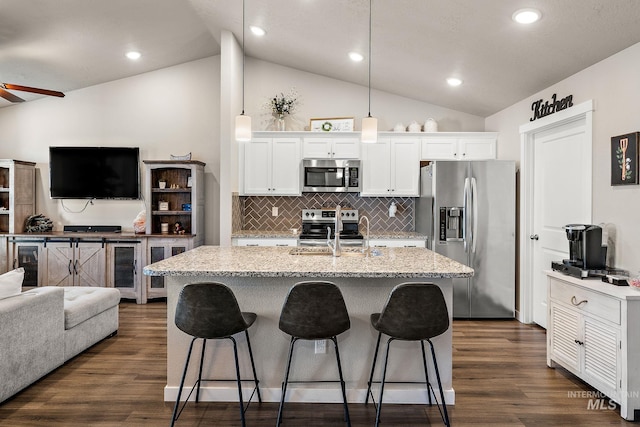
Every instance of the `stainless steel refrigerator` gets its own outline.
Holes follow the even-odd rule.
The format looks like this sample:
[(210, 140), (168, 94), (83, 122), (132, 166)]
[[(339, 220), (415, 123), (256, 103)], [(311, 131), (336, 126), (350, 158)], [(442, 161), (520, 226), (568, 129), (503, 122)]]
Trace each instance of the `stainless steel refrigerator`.
[(514, 161), (498, 160), (483, 161), (436, 161), (421, 169), (421, 197), (416, 200), (416, 231), (429, 235), (430, 248), (436, 252), (472, 267), (476, 274), (470, 279), (453, 279), (453, 316), (457, 318), (515, 318), (516, 232), (516, 170)]

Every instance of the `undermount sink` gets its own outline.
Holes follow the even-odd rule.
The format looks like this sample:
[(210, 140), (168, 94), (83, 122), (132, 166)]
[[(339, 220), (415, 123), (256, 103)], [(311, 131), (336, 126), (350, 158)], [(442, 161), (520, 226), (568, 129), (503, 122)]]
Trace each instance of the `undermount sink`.
[[(289, 255), (319, 255), (332, 256), (333, 254), (332, 250), (327, 247), (297, 247), (290, 250)], [(341, 256), (358, 256), (363, 257), (367, 255), (361, 248), (341, 248)]]

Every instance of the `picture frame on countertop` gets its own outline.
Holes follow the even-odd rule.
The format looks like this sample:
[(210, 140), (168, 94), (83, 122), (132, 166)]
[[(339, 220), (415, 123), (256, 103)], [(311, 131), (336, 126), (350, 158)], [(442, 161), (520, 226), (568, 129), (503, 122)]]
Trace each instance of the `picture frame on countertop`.
[(350, 132), (354, 130), (354, 117), (338, 117), (336, 118), (314, 118), (310, 119), (310, 123), (309, 130), (316, 132)]
[(611, 137), (611, 186), (626, 185), (639, 184), (638, 173), (638, 164), (639, 158), (638, 147), (640, 132), (634, 132), (632, 133)]

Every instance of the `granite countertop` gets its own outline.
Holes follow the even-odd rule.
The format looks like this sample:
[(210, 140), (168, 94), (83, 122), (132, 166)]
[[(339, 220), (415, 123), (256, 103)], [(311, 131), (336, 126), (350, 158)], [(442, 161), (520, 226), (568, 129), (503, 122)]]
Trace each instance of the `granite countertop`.
[[(232, 233), (232, 238), (298, 238), (299, 230), (297, 228), (295, 233), (290, 230), (279, 231), (277, 230), (240, 230)], [(392, 231), (372, 230), (370, 233), (370, 239), (408, 239), (425, 240), (429, 237), (427, 235), (415, 232)]]
[(284, 247), (237, 247), (201, 246), (191, 250), (144, 267), (144, 274), (154, 276), (214, 276), (257, 277), (351, 277), (374, 278), (388, 277), (407, 278), (447, 278), (472, 277), (474, 272), (471, 268), (424, 248), (395, 248), (375, 249), (380, 256), (356, 256), (348, 254), (335, 258), (329, 255), (291, 255), (290, 251), (296, 248)]

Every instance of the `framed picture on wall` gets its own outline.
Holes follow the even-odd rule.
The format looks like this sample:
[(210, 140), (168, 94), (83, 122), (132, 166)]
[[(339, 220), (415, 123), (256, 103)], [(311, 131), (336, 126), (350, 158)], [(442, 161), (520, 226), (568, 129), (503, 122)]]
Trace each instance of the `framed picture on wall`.
[(611, 185), (621, 185), (638, 184), (638, 144), (640, 132), (636, 132), (623, 135), (611, 137)]

